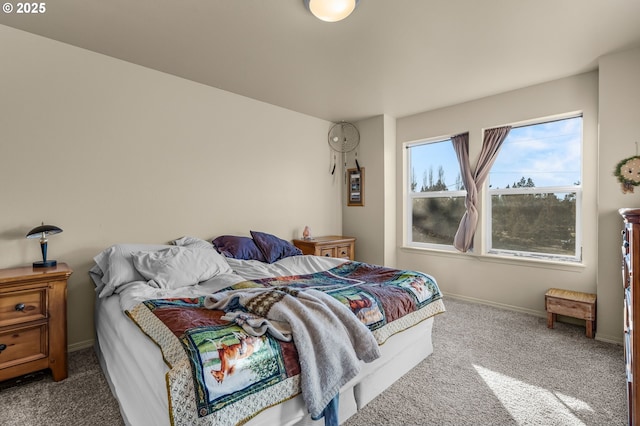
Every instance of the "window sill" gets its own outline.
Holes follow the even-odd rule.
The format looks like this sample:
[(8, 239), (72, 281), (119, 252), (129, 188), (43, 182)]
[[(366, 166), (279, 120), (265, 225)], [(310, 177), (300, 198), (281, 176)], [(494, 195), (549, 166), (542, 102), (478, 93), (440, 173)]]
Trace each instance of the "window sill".
[(432, 255), (442, 257), (459, 259), (466, 258), (473, 260), (483, 262), (496, 263), (529, 267), (541, 268), (577, 272), (582, 272), (587, 266), (582, 262), (566, 262), (526, 257), (517, 257), (489, 254), (461, 253), (454, 249), (452, 250), (429, 248), (402, 246), (400, 251)]

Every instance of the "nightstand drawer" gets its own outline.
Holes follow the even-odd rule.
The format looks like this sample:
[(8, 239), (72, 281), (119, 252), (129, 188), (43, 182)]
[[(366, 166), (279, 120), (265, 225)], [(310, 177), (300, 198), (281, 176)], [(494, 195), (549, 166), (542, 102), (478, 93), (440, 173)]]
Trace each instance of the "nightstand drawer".
[(41, 319), (46, 318), (47, 314), (46, 309), (46, 301), (47, 287), (29, 289), (4, 293), (0, 293), (0, 326), (4, 326), (28, 322)]
[(319, 255), (321, 256), (330, 257), (335, 257), (335, 249), (331, 247), (326, 247), (328, 248), (321, 248), (320, 251)]
[(47, 324), (41, 324), (24, 327), (18, 327), (0, 332), (0, 369), (23, 363), (28, 362), (47, 357)]
[(336, 252), (334, 256), (334, 257), (341, 258), (350, 259), (351, 257), (351, 250), (352, 246), (350, 245), (347, 245), (343, 246), (339, 246), (336, 248)]

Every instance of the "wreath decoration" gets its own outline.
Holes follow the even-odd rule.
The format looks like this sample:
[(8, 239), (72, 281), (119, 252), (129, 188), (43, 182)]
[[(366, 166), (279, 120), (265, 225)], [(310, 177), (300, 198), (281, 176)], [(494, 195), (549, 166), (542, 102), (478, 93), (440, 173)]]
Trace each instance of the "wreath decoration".
[(634, 193), (634, 187), (640, 185), (640, 156), (634, 156), (621, 160), (617, 165), (614, 173), (621, 185), (623, 193)]

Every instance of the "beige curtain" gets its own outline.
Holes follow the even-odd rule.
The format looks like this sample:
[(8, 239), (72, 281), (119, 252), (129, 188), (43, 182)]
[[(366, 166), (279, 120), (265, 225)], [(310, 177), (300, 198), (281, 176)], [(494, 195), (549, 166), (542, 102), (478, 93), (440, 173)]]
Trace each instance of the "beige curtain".
[(496, 158), (502, 144), (511, 129), (509, 126), (485, 130), (483, 144), (478, 162), (474, 174), (471, 170), (468, 151), (469, 151), (468, 132), (451, 138), (459, 163), (463, 182), (467, 193), (465, 201), (466, 211), (462, 218), (458, 229), (454, 237), (454, 247), (461, 252), (467, 252), (473, 245), (473, 239), (477, 227), (478, 217), (477, 205), (479, 189), (483, 185)]

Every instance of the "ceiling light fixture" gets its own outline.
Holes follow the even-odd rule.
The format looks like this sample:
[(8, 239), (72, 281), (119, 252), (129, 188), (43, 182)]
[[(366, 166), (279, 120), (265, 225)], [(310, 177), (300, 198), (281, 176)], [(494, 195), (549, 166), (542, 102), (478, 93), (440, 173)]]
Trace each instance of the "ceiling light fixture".
[(346, 18), (352, 13), (359, 4), (359, 0), (303, 0), (304, 4), (311, 13), (319, 19), (328, 22), (336, 22)]

